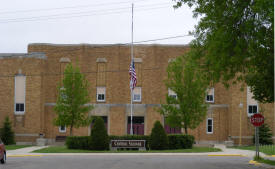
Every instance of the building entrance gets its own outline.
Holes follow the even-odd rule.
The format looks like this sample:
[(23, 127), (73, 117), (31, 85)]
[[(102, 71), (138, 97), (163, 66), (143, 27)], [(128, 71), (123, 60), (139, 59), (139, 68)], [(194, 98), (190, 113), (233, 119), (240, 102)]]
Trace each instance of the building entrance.
[[(144, 135), (144, 117), (138, 116), (133, 116), (133, 134), (138, 135)], [(127, 134), (130, 134), (131, 118), (132, 117), (128, 116), (127, 132)]]

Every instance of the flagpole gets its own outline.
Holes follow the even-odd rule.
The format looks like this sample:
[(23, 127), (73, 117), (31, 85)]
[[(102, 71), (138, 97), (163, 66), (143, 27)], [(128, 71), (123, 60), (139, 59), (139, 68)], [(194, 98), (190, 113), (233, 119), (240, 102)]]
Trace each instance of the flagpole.
[[(130, 135), (133, 135), (133, 88), (131, 85), (131, 118), (130, 131)], [(133, 61), (133, 9), (134, 5), (132, 2), (132, 22), (131, 26), (132, 24), (131, 29), (131, 65)]]

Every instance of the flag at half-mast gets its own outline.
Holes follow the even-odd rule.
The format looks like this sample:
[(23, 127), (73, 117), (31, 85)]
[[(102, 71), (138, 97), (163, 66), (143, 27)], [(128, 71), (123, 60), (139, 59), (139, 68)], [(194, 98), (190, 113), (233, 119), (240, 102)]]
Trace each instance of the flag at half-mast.
[(130, 66), (129, 72), (130, 78), (130, 89), (134, 89), (137, 83), (137, 79), (135, 69), (134, 61), (132, 59)]

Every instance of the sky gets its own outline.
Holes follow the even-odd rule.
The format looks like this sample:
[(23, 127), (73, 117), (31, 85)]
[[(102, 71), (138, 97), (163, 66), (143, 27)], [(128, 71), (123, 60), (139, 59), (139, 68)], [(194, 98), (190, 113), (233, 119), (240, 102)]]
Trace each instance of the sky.
[(131, 10), (132, 2), (134, 5), (134, 16), (133, 18), (134, 32), (133, 36), (134, 42), (159, 39), (178, 36), (184, 36), (171, 39), (145, 42), (149, 44), (188, 44), (194, 38), (191, 36), (186, 36), (189, 32), (194, 30), (194, 26), (198, 23), (198, 19), (192, 18), (192, 9), (185, 5), (177, 9), (172, 8), (175, 3), (171, 0), (105, 0), (103, 1), (97, 0), (22, 0), (0, 0), (0, 53), (27, 53), (27, 44), (32, 43), (78, 44), (80, 43), (97, 44), (108, 44), (127, 43), (131, 42), (131, 27), (132, 17)]

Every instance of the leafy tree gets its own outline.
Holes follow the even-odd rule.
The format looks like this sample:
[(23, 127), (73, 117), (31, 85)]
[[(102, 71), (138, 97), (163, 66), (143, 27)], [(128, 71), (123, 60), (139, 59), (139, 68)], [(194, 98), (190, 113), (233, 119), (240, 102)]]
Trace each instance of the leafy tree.
[(263, 103), (270, 102), (274, 102), (274, 1), (270, 0), (195, 0), (175, 0), (176, 3), (175, 8), (180, 7), (183, 3), (187, 4), (194, 9), (193, 11), (194, 17), (200, 16), (200, 20), (193, 33), (195, 37), (191, 44), (191, 51), (194, 55), (194, 59), (200, 60), (209, 79), (213, 82), (221, 81), (227, 86), (232, 79), (235, 82), (242, 81), (246, 82), (251, 88), (255, 99)]
[(91, 131), (91, 148), (94, 150), (108, 150), (109, 148), (109, 139), (105, 125), (103, 119), (100, 117), (96, 117), (94, 121), (94, 123), (93, 127)]
[(11, 122), (9, 119), (8, 115), (5, 119), (4, 123), (3, 128), (0, 129), (0, 135), (1, 139), (4, 143), (6, 145), (15, 144), (14, 137), (14, 132), (12, 131)]
[(207, 86), (206, 79), (202, 75), (199, 68), (197, 63), (190, 59), (190, 55), (186, 55), (185, 57), (182, 56), (177, 58), (175, 61), (169, 63), (167, 70), (168, 74), (168, 78), (165, 82), (167, 87), (176, 93), (177, 97), (166, 96), (166, 100), (167, 104), (162, 104), (161, 106), (160, 113), (166, 116), (166, 122), (172, 127), (180, 127), (185, 129), (185, 134), (188, 134), (187, 128), (193, 129), (197, 127), (205, 118), (207, 110), (207, 106), (205, 103), (205, 97)]
[(70, 136), (74, 135), (73, 134), (73, 127), (78, 128), (82, 126), (86, 126), (90, 124), (91, 120), (92, 119), (88, 116), (88, 112), (93, 109), (93, 107), (85, 104), (89, 103), (90, 101), (88, 89), (88, 81), (86, 80), (84, 75), (80, 73), (80, 69), (76, 66), (74, 68), (72, 64), (68, 64), (65, 69), (63, 83), (58, 88), (58, 93), (57, 103), (54, 109), (57, 116), (54, 121), (55, 125), (60, 126), (70, 126)]
[(161, 121), (156, 121), (154, 124), (154, 126), (151, 133), (150, 140), (150, 148), (153, 150), (163, 150), (168, 149), (168, 138), (164, 129), (161, 123), (159, 122)]
[[(269, 145), (273, 144), (272, 137), (272, 132), (268, 125), (265, 123), (259, 127), (259, 143), (262, 145)], [(255, 144), (255, 136), (254, 134), (253, 141)]]

